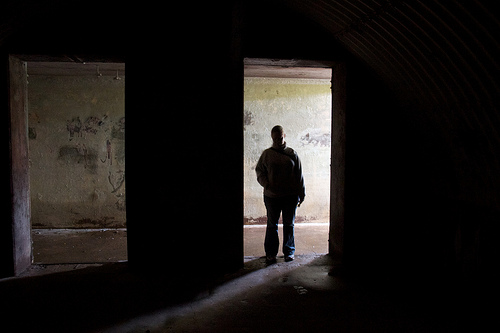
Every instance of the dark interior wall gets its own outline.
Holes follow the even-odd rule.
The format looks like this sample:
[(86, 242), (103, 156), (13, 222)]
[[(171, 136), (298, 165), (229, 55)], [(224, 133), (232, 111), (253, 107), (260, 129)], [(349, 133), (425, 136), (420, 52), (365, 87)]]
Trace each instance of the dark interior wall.
[[(443, 153), (440, 140), (431, 129), (418, 123), (412, 113), (420, 110), (403, 108), (383, 84), (362, 66), (349, 66), (348, 82), (346, 165), (346, 216), (345, 229), (346, 263), (354, 270), (374, 278), (393, 280), (414, 280), (431, 270), (438, 276), (453, 263), (453, 233), (449, 225), (456, 217), (452, 208), (453, 202), (449, 197), (451, 184), (445, 183), (451, 170)], [(375, 278), (371, 273), (375, 271), (385, 272)]]
[[(127, 219), (130, 264), (168, 263), (169, 267), (182, 267), (187, 275), (191, 272), (209, 274), (240, 267), (243, 262), (243, 203), (241, 199), (243, 191), (243, 130), (243, 67), (237, 30), (239, 10), (231, 5), (220, 4), (213, 8), (201, 6), (195, 10), (187, 10), (171, 22), (160, 17), (141, 23), (140, 31), (147, 31), (135, 47), (144, 52), (132, 54), (127, 60), (126, 112), (128, 119), (126, 143), (127, 177)], [(153, 162), (146, 170), (136, 161), (147, 158)], [(166, 160), (168, 163), (154, 164), (154, 160)]]
[[(463, 157), (459, 164), (453, 157), (463, 152), (463, 144), (475, 146), (479, 150), (484, 150), (476, 143), (467, 142), (450, 144), (450, 140), (455, 135), (451, 129), (427, 119), (422, 119), (422, 114), (427, 113), (431, 106), (419, 104), (403, 106), (391, 98), (391, 93), (380, 88), (380, 82), (364, 75), (351, 67), (348, 90), (346, 186), (346, 214), (345, 231), (346, 261), (352, 268), (370, 279), (374, 278), (373, 272), (385, 272), (375, 277), (403, 284), (413, 281), (423, 281), (422, 286), (432, 278), (434, 284), (438, 278), (445, 285), (453, 285), (459, 281), (482, 281), (484, 287), (493, 281), (497, 273), (495, 268), (499, 252), (498, 242), (500, 210), (494, 202), (499, 196), (490, 188), (495, 182), (496, 175), (487, 175), (486, 167), (476, 167), (474, 159)], [(475, 155), (481, 159), (495, 153), (489, 151)], [(433, 108), (433, 112), (452, 112), (448, 110)], [(474, 289), (479, 285), (467, 284)], [(355, 92), (365, 92), (360, 96)]]
[(499, 149), (486, 132), (470, 128), (454, 115), (458, 112), (482, 113), (477, 105), (460, 105), (463, 109), (458, 111), (449, 105), (437, 105), (411, 99), (400, 99), (374, 76), (367, 75), (368, 71), (361, 66), (351, 67), (348, 77), (348, 89), (346, 181), (346, 220), (345, 225), (346, 263), (351, 264), (353, 269), (372, 279), (374, 271), (384, 271), (383, 279), (391, 282), (430, 281), (429, 277), (441, 279), (442, 285), (453, 285), (459, 281), (483, 281), (483, 286), (494, 280), (499, 249), (498, 243), (500, 211), (497, 174), (488, 169), (495, 163)]

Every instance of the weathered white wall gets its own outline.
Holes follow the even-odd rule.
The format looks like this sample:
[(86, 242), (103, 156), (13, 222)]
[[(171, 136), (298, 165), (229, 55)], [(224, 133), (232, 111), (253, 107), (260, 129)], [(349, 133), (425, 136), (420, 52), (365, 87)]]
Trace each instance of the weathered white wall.
[(33, 76), (29, 77), (28, 93), (29, 105), (29, 118), (28, 122), (30, 171), (31, 213), (32, 228), (68, 228), (125, 227), (125, 117), (124, 110), (125, 78), (116, 81), (111, 77), (45, 76)]
[(306, 200), (297, 212), (297, 222), (327, 222), (329, 217), (330, 183), (331, 109), (331, 99), (330, 80), (262, 78), (245, 78), (244, 87), (244, 219), (247, 224), (266, 223), (266, 211), (263, 201), (263, 191), (256, 179), (255, 166), (263, 150), (271, 146), (272, 142), (270, 132), (273, 126), (280, 125), (284, 127), (287, 145), (297, 151), (302, 162), (306, 188)]

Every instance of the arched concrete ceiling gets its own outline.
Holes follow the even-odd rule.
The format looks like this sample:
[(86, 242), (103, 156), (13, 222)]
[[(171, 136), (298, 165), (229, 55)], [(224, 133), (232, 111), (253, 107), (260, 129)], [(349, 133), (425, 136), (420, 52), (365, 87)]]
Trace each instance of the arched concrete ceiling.
[(500, 38), (499, 6), (495, 2), (486, 0), (442, 1), (411, 0), (405, 1), (391, 0), (289, 0), (281, 2), (296, 11), (302, 13), (326, 29), (352, 54), (375, 71), (388, 85), (402, 104), (402, 112), (411, 112), (414, 119), (419, 119), (422, 131), (434, 131), (445, 143), (444, 150), (454, 166), (455, 178), (468, 179), (463, 191), (473, 196), (479, 193), (491, 193), (480, 199), (486, 201), (498, 193), (500, 161)]
[(371, 67), (393, 86), (407, 89), (413, 92), (416, 99), (425, 99), (434, 104), (460, 106), (466, 104), (476, 105), (479, 100), (485, 109), (497, 106), (494, 102), (499, 91), (498, 72), (499, 72), (500, 26), (498, 19), (494, 14), (498, 9), (493, 1), (412, 1), (353, 0), (286, 0), (287, 5), (305, 14), (331, 32), (349, 51)]

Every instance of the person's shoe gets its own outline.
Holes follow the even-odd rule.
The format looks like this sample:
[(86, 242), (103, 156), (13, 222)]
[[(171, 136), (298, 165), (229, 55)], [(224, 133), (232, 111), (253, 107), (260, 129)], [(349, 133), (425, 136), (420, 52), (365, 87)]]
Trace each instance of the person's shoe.
[(285, 262), (289, 262), (294, 260), (294, 255), (288, 255), (290, 256), (285, 256)]
[(277, 256), (266, 256), (266, 265), (276, 264), (275, 263), (277, 262), (276, 257)]

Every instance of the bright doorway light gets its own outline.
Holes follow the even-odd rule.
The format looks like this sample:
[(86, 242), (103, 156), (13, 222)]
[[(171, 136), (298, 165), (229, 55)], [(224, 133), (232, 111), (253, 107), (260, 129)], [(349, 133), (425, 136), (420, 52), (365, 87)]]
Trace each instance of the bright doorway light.
[[(285, 128), (287, 145), (297, 151), (302, 162), (306, 188), (306, 200), (297, 211), (295, 230), (296, 254), (328, 253), (328, 241), (330, 202), (331, 117), (332, 108), (331, 81), (331, 68), (304, 68), (287, 68), (267, 66), (246, 66), (244, 84), (244, 256), (249, 257), (265, 255), (263, 247), (266, 222), (266, 211), (263, 201), (262, 187), (256, 181), (255, 166), (262, 151), (271, 145), (270, 130), (275, 125), (281, 125)], [(280, 239), (282, 234), (280, 223)]]

